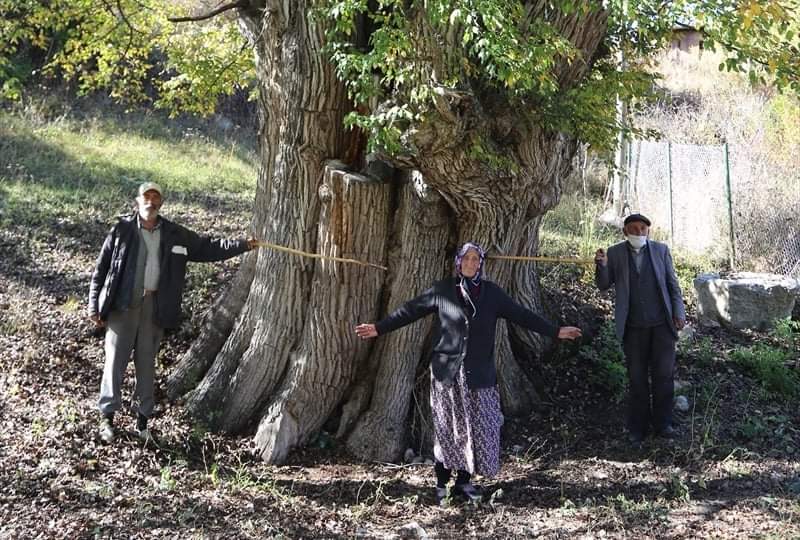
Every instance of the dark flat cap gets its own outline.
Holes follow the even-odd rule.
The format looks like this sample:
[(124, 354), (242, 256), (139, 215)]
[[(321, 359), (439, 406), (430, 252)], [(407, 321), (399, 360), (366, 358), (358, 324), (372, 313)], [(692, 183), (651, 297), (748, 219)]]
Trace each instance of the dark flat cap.
[(634, 222), (639, 221), (645, 223), (648, 227), (651, 226), (651, 222), (648, 218), (641, 214), (635, 213), (637, 214), (632, 214), (628, 216), (624, 220), (624, 225)]

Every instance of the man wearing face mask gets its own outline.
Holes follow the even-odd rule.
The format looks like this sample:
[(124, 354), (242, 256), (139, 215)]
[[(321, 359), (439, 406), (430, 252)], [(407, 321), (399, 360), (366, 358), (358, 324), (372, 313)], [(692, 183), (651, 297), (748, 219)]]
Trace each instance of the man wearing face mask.
[(614, 286), (616, 294), (615, 313), (616, 334), (622, 343), (627, 365), (629, 385), (629, 398), (627, 420), (630, 443), (639, 446), (652, 427), (656, 436), (673, 439), (676, 435), (672, 422), (673, 378), (677, 333), (685, 324), (685, 308), (670, 252), (667, 245), (648, 239), (650, 220), (641, 214), (631, 214), (624, 219), (625, 241), (609, 247), (607, 255), (601, 248), (596, 253), (595, 283), (601, 291)]
[(98, 327), (105, 327), (105, 361), (98, 405), (102, 416), (99, 436), (106, 444), (114, 440), (113, 417), (122, 405), (120, 389), (126, 367), (133, 352), (136, 376), (135, 395), (139, 402), (136, 427), (140, 437), (146, 440), (150, 435), (147, 424), (154, 407), (155, 359), (164, 329), (178, 326), (182, 293), (184, 288), (187, 261), (219, 261), (238, 255), (255, 247), (254, 239), (225, 240), (203, 237), (158, 215), (163, 201), (163, 191), (156, 183), (148, 182), (138, 186), (137, 212), (120, 219), (107, 235), (91, 279), (88, 310), (91, 321)]

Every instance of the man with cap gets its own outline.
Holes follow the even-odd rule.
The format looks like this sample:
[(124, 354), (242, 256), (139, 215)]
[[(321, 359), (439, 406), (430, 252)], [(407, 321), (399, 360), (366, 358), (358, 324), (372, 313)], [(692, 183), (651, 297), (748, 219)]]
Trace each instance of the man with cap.
[(148, 182), (139, 186), (135, 213), (119, 219), (106, 237), (91, 279), (88, 308), (90, 320), (98, 327), (105, 327), (105, 361), (98, 404), (102, 417), (99, 437), (108, 443), (114, 440), (113, 414), (122, 407), (120, 387), (128, 363), (133, 352), (136, 379), (134, 396), (138, 398), (137, 431), (144, 440), (151, 436), (146, 426), (154, 408), (155, 359), (164, 329), (178, 326), (187, 261), (219, 261), (238, 255), (255, 247), (254, 239), (225, 240), (203, 237), (158, 215), (163, 201), (163, 191), (156, 183)]
[(629, 385), (629, 398), (627, 420), (630, 442), (638, 447), (652, 428), (657, 436), (673, 439), (676, 435), (672, 422), (673, 378), (677, 333), (685, 324), (685, 308), (668, 245), (648, 239), (651, 220), (640, 214), (631, 214), (624, 219), (625, 241), (609, 247), (607, 254), (602, 248), (596, 251), (595, 283), (601, 291), (613, 286), (616, 292), (615, 313), (616, 334), (622, 343), (627, 366)]

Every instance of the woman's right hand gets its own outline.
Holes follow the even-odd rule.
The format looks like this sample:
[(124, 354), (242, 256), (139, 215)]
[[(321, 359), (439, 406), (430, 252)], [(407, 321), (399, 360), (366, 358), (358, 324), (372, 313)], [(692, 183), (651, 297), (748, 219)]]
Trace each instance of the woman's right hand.
[(368, 339), (373, 338), (378, 336), (378, 333), (375, 324), (364, 323), (366, 324), (360, 324), (355, 327), (356, 334), (362, 339)]

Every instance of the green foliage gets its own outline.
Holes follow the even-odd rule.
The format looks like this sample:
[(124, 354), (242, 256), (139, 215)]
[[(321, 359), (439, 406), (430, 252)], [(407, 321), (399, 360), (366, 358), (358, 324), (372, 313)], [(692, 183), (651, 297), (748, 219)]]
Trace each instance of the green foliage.
[(731, 352), (730, 358), (746, 370), (761, 384), (764, 389), (774, 395), (789, 398), (796, 398), (800, 392), (800, 376), (786, 365), (788, 353), (782, 349), (765, 344), (758, 344), (751, 347), (743, 348), (738, 348)]
[[(328, 32), (328, 52), (358, 109), (347, 120), (371, 133), (370, 147), (392, 153), (411, 152), (402, 135), (438, 112), (437, 100), (462, 94), (478, 97), (492, 96), (483, 103), (501, 103), (520, 112), (519, 121), (570, 134), (600, 150), (612, 149), (617, 132), (633, 130), (631, 126), (617, 124), (616, 99), (628, 102), (650, 97), (654, 78), (645, 68), (647, 59), (662, 48), (671, 35), (675, 20), (696, 20), (710, 45), (723, 43), (731, 47), (724, 68), (731, 70), (746, 70), (759, 80), (769, 73), (780, 88), (793, 85), (798, 73), (798, 60), (783, 48), (797, 41), (792, 18), (798, 8), (775, 1), (747, 3), (736, 7), (720, 0), (699, 2), (608, 1), (602, 5), (609, 15), (605, 38), (598, 55), (586, 59), (575, 45), (575, 36), (560, 32), (560, 22), (568, 16), (585, 23), (598, 13), (599, 4), (580, 1), (551, 2), (540, 12), (518, 0), (467, 0), (405, 1), (326, 0), (318, 14), (332, 22)], [(589, 67), (577, 82), (564, 85), (558, 76), (566, 68), (574, 69), (581, 64)], [(373, 30), (367, 43), (358, 23), (366, 18)], [(781, 53), (762, 60), (768, 50)], [(746, 63), (748, 56), (757, 59), (755, 64)]]
[(166, 491), (173, 491), (175, 488), (177, 483), (172, 474), (172, 468), (168, 465), (161, 467), (160, 476), (159, 488)]
[(697, 340), (694, 352), (695, 363), (701, 368), (708, 367), (713, 361), (716, 355), (716, 353), (713, 342), (709, 337), (705, 336)]
[(483, 141), (475, 139), (467, 151), (467, 155), (486, 164), (492, 169), (497, 170), (506, 171), (510, 173), (517, 173), (519, 168), (517, 163), (493, 150)]
[(668, 512), (668, 508), (662, 503), (658, 501), (649, 501), (643, 495), (639, 501), (627, 498), (624, 493), (620, 493), (612, 497), (607, 497), (607, 505), (619, 514), (625, 524), (631, 526), (638, 523), (654, 520), (660, 521), (665, 518)]
[(675, 270), (679, 285), (685, 299), (691, 302), (695, 301), (695, 293), (693, 281), (699, 274), (719, 268), (720, 261), (716, 261), (711, 257), (692, 254), (683, 252), (675, 256)]
[(766, 422), (759, 416), (752, 415), (754, 416), (747, 416), (738, 423), (737, 428), (737, 434), (741, 437), (748, 441), (763, 438), (768, 432), (768, 427)]
[(702, 336), (694, 339), (683, 339), (679, 340), (677, 346), (679, 357), (689, 362), (690, 364), (702, 369), (710, 368), (717, 356), (717, 353), (714, 342), (710, 336)]
[(691, 494), (690, 489), (684, 477), (680, 474), (675, 473), (670, 476), (666, 490), (667, 497), (672, 500), (687, 503), (691, 501)]
[[(610, 148), (618, 128), (615, 113), (615, 99), (618, 94), (625, 100), (648, 93), (653, 77), (636, 67), (622, 71), (605, 57), (592, 59), (592, 71), (576, 85), (565, 89), (558, 79), (565, 66), (576, 67), (590, 62), (553, 21), (570, 15), (580, 20), (596, 16), (599, 7), (594, 3), (564, 1), (551, 4), (551, 9), (535, 12), (517, 0), (461, 0), (417, 1), (385, 0), (375, 3), (358, 0), (328, 0), (317, 15), (334, 21), (328, 33), (328, 52), (351, 97), (360, 107), (348, 117), (349, 124), (358, 126), (370, 132), (370, 150), (379, 149), (391, 153), (410, 152), (401, 135), (438, 112), (437, 100), (464, 95), (486, 97), (484, 103), (504, 103), (520, 112), (519, 121), (535, 123), (553, 131), (566, 131), (600, 148)], [(358, 42), (357, 23), (365, 16), (373, 29), (367, 44)]]
[(697, 27), (704, 30), (704, 48), (717, 48), (725, 52), (727, 58), (718, 66), (720, 70), (733, 71), (745, 73), (753, 84), (774, 84), (780, 89), (789, 89), (800, 93), (800, 20), (798, 16), (799, 5), (794, 0), (749, 0), (735, 4), (722, 0), (707, 1), (701, 2), (686, 2), (687, 10), (693, 18)]
[(775, 320), (774, 327), (772, 331), (772, 336), (785, 348), (796, 351), (800, 348), (800, 321), (795, 321), (790, 318), (784, 318)]
[(784, 147), (789, 155), (778, 155), (776, 158), (785, 160), (788, 164), (800, 154), (800, 124), (797, 120), (800, 116), (800, 101), (797, 96), (779, 95), (772, 97), (769, 103), (769, 115), (765, 123), (766, 135), (771, 145), (779, 148)]
[(695, 396), (694, 400), (697, 405), (696, 409), (692, 409), (691, 424), (691, 442), (686, 454), (696, 459), (701, 459), (708, 451), (716, 446), (716, 439), (719, 428), (718, 416), (720, 404), (719, 392), (720, 388), (719, 380), (712, 379), (703, 382)]
[(186, 111), (203, 114), (213, 112), (219, 95), (228, 95), (251, 84), (254, 76), (253, 57), (232, 20), (223, 16), (201, 24), (175, 25), (167, 21), (167, 17), (182, 14), (182, 5), (165, 0), (122, 0), (98, 3), (91, 0), (52, 0), (45, 2), (30, 0), (0, 0), (0, 57), (0, 99), (19, 100), (22, 96), (23, 84), (38, 68), (30, 59), (42, 56), (41, 70), (47, 75), (75, 82), (83, 94), (102, 88), (120, 102), (149, 102), (173, 112)]
[(589, 372), (589, 377), (592, 382), (603, 388), (618, 402), (623, 399), (627, 382), (627, 373), (624, 361), (624, 354), (615, 333), (614, 321), (608, 321), (601, 329), (597, 337), (592, 344), (582, 347), (579, 353), (581, 357), (592, 362)]
[[(584, 0), (560, 0), (537, 5), (517, 0), (322, 0), (311, 14), (327, 33), (327, 52), (357, 107), (345, 121), (370, 133), (369, 147), (395, 154), (413, 151), (406, 136), (442, 112), (441, 102), (468, 96), (485, 107), (519, 111), (518, 121), (549, 130), (568, 133), (600, 150), (610, 150), (619, 130), (631, 131), (632, 126), (618, 124), (615, 114), (616, 100), (631, 102), (649, 96), (654, 78), (646, 69), (648, 58), (667, 43), (675, 20), (690, 20), (704, 31), (706, 46), (724, 45), (729, 48), (720, 68), (748, 73), (752, 80), (798, 90), (798, 21), (796, 3), (779, 0), (750, 0), (735, 5), (723, 0), (660, 2), (652, 0), (610, 0), (601, 4)], [(91, 0), (0, 0), (0, 99), (22, 99), (25, 82), (38, 71), (74, 81), (83, 93), (103, 88), (120, 101), (148, 101), (171, 111), (212, 112), (218, 96), (253, 86), (253, 56), (233, 21), (232, 12), (199, 23), (173, 24), (166, 17), (182, 15), (192, 3), (163, 0), (122, 0), (98, 3)], [(597, 20), (596, 30), (604, 33), (598, 50), (585, 57), (580, 25)], [(501, 151), (481, 143), (477, 157), (498, 168)], [(564, 75), (570, 71), (579, 74), (573, 79)], [(358, 25), (366, 19), (369, 32)], [(625, 54), (626, 62), (621, 66), (618, 56)]]

